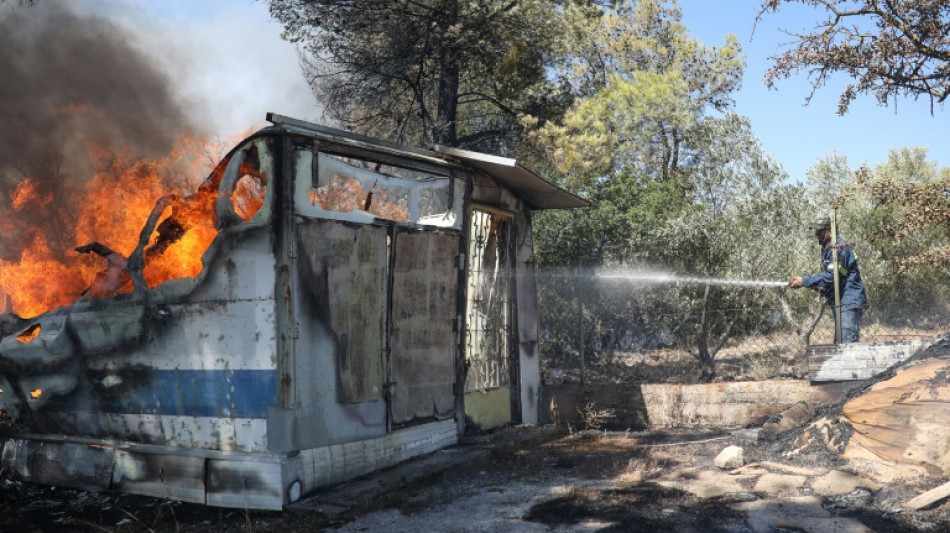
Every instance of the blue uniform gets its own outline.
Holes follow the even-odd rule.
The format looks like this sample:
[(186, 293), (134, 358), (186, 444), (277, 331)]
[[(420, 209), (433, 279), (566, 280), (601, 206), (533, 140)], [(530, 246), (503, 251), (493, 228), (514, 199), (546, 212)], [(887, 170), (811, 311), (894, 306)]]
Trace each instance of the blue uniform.
[[(842, 342), (857, 342), (859, 338), (859, 322), (867, 305), (867, 299), (864, 285), (859, 271), (857, 259), (851, 247), (839, 236), (838, 241), (838, 266), (841, 312)], [(830, 246), (822, 248), (821, 257), (821, 269), (818, 274), (802, 277), (802, 286), (820, 291), (834, 311), (834, 284), (832, 260), (833, 250)]]

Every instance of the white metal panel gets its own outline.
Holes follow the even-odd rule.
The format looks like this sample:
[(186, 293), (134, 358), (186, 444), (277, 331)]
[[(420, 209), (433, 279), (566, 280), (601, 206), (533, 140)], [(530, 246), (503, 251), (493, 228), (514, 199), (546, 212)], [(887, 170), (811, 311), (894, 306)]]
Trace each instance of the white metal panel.
[(458, 159), (481, 170), (499, 181), (519, 195), (535, 209), (555, 209), (585, 207), (591, 204), (587, 201), (544, 180), (544, 179), (518, 164), (516, 160), (492, 155), (454, 148), (442, 147), (438, 150), (445, 154)]
[(304, 450), (300, 450), (299, 459), (287, 464), (288, 470), (285, 474), (285, 482), (301, 481), (304, 494), (319, 487), (342, 482), (454, 444), (458, 442), (457, 426), (454, 420), (445, 420), (411, 427), (377, 438)]
[(160, 330), (151, 330), (146, 333), (147, 341), (136, 348), (88, 359), (88, 367), (97, 370), (116, 370), (136, 366), (159, 370), (270, 370), (276, 368), (276, 333), (274, 299), (263, 300), (243, 300), (217, 303), (213, 305), (201, 302), (170, 305), (165, 308), (168, 314), (167, 321)]
[[(267, 452), (267, 419), (249, 418), (228, 418), (138, 414), (96, 413), (83, 413), (90, 424), (99, 426), (99, 431), (115, 439), (204, 450), (238, 451), (243, 452)], [(56, 417), (74, 417), (74, 413), (50, 414)]]
[(515, 220), (516, 254), (515, 279), (517, 324), (517, 355), (519, 359), (519, 382), (522, 423), (538, 423), (541, 381), (538, 324), (537, 293), (534, 264), (533, 242), (530, 221), (524, 214), (519, 214)]
[(196, 456), (141, 453), (122, 450), (115, 450), (115, 467), (112, 477), (112, 489), (137, 494), (201, 504), (205, 504), (205, 458)]
[(281, 510), (285, 499), (282, 475), (282, 467), (279, 461), (254, 460), (208, 459), (206, 464), (207, 472), (206, 501), (208, 505), (237, 508), (250, 509)]

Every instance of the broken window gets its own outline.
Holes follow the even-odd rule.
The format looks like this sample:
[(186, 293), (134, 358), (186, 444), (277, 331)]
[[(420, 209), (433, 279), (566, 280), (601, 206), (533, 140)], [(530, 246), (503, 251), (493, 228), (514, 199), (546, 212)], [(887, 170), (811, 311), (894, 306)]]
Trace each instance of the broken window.
[(397, 165), (357, 157), (320, 152), (314, 166), (312, 152), (305, 150), (298, 153), (297, 180), (307, 179), (307, 173), (312, 171), (307, 192), (298, 189), (298, 210), (304, 214), (364, 222), (380, 219), (396, 222), (448, 227), (457, 227), (465, 181), (427, 171)]
[(503, 214), (497, 214), (475, 209), (472, 213), (469, 246), (468, 299), (466, 322), (466, 362), (467, 366), (466, 391), (475, 391), (508, 386), (510, 382), (509, 359), (509, 339), (511, 324), (510, 292), (511, 288), (511, 240), (512, 218)]
[(266, 192), (266, 175), (261, 170), (256, 148), (251, 147), (239, 170), (240, 176), (235, 183), (230, 195), (231, 203), (236, 214), (246, 221), (253, 218), (263, 205)]

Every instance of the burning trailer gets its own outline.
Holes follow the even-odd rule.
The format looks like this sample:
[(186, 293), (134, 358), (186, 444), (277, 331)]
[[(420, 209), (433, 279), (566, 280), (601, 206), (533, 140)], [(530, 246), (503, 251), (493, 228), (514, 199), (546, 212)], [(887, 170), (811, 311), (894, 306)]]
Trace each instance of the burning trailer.
[[(540, 379), (531, 222), (532, 210), (583, 207), (586, 202), (548, 183), (510, 159), (454, 149), (417, 150), (271, 114), (269, 125), (234, 147), (192, 196), (165, 195), (148, 214), (134, 250), (126, 256), (100, 241), (86, 244), (75, 251), (100, 256), (106, 265), (76, 302), (25, 319), (12, 313), (9, 293), (0, 304), (0, 334), (0, 439), (3, 471), (26, 481), (91, 490), (109, 489), (224, 507), (279, 509), (318, 487), (343, 481), (455, 443), (465, 429), (537, 422)], [(185, 249), (201, 263), (189, 270), (173, 252)]]

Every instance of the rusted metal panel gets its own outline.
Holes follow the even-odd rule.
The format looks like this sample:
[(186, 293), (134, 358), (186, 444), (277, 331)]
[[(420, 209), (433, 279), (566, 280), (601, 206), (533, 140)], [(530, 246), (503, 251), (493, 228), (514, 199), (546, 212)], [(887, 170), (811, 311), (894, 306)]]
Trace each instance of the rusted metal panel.
[(395, 385), (391, 408), (393, 422), (398, 424), (407, 422), (415, 418), (445, 418), (451, 416), (455, 409), (453, 386), (455, 382), (456, 345), (453, 324), (455, 317), (458, 278), (455, 263), (459, 248), (459, 237), (455, 235), (402, 231), (395, 234), (393, 263), (391, 356), (392, 380)]
[(524, 213), (519, 213), (515, 220), (515, 245), (516, 261), (515, 272), (518, 378), (518, 390), (520, 397), (520, 423), (537, 423), (540, 409), (540, 397), (541, 391), (537, 296), (532, 233), (530, 216)]
[(284, 502), (284, 492), (281, 461), (214, 459), (208, 459), (206, 463), (207, 474), (206, 497), (207, 504), (215, 506), (250, 509), (281, 510)]
[(196, 456), (141, 453), (123, 450), (115, 450), (115, 466), (112, 476), (112, 489), (137, 494), (201, 504), (205, 504), (205, 458)]
[[(298, 234), (294, 267), (297, 277), (293, 284), (293, 319), (298, 328), (294, 342), (295, 364), (290, 370), (295, 382), (295, 403), (287, 408), (272, 409), (268, 416), (268, 443), (271, 451), (290, 451), (379, 436), (386, 432), (386, 403), (380, 398), (383, 383), (382, 358), (387, 263), (386, 254), (387, 232), (384, 226), (362, 226), (339, 222), (301, 219), (295, 229)], [(344, 392), (339, 376), (348, 376), (350, 391)], [(336, 257), (334, 250), (345, 253), (345, 257)]]
[(496, 181), (485, 175), (476, 173), (473, 180), (472, 201), (486, 205), (492, 205), (510, 211), (514, 211), (518, 209), (520, 203), (518, 197), (508, 189)]
[(106, 445), (69, 443), (61, 442), (46, 442), (39, 440), (11, 439), (5, 443), (0, 461), (3, 471), (12, 476), (29, 482), (94, 491), (103, 490), (109, 487), (115, 460), (113, 447)]

